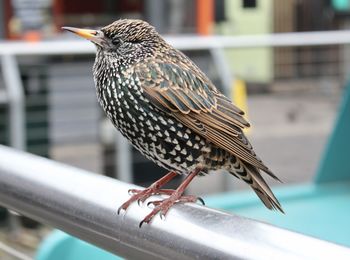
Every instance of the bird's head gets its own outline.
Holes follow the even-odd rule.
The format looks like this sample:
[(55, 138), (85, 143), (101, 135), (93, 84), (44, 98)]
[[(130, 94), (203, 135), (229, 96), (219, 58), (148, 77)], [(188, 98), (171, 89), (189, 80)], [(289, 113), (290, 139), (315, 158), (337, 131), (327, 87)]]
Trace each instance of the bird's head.
[(83, 29), (70, 27), (62, 27), (62, 29), (72, 32), (94, 43), (97, 47), (98, 51), (102, 51), (106, 55), (116, 56), (128, 58), (136, 57), (145, 58), (145, 55), (149, 54), (155, 51), (164, 41), (156, 31), (155, 28), (146, 22), (141, 20), (125, 19), (118, 20), (98, 30)]

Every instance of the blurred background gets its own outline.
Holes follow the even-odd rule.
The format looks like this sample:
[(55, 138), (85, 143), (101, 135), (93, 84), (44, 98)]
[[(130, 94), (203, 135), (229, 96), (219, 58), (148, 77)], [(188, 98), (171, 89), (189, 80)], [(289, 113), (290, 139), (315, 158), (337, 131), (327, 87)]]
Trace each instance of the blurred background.
[[(147, 20), (162, 34), (170, 39), (185, 39), (181, 44), (185, 53), (196, 62), (220, 89), (239, 103), (246, 111), (252, 127), (247, 133), (256, 151), (273, 172), (287, 185), (312, 181), (329, 134), (332, 129), (340, 97), (348, 75), (350, 61), (346, 54), (350, 52), (349, 46), (343, 43), (314, 46), (261, 46), (227, 48), (223, 50), (224, 62), (218, 63), (210, 49), (186, 48), (196, 36), (223, 36), (266, 35), (282, 33), (344, 30), (350, 28), (350, 1), (344, 0), (234, 0), (117, 0), (84, 1), (52, 0), (0, 0), (0, 44), (22, 41), (34, 44), (41, 41), (55, 42), (65, 40), (69, 49), (69, 41), (81, 41), (73, 35), (62, 31), (61, 26), (97, 28), (121, 18), (135, 18)], [(27, 46), (29, 54), (16, 57), (24, 95), (25, 119), (25, 135), (23, 149), (32, 153), (111, 177), (120, 177), (122, 168), (117, 163), (119, 149), (115, 142), (117, 134), (98, 106), (91, 71), (95, 54), (38, 55), (30, 54), (30, 45)], [(0, 209), (0, 240), (29, 255), (33, 255), (39, 242), (50, 229), (24, 217), (20, 217), (20, 227), (14, 236), (10, 229), (9, 213), (4, 209)], [(248, 189), (246, 185), (223, 174), (214, 173), (204, 178), (196, 178), (187, 192), (202, 195), (212, 194), (234, 190)], [(166, 172), (148, 161), (135, 150), (131, 150), (128, 163), (131, 175), (126, 178), (134, 183), (146, 186)], [(11, 145), (10, 105), (6, 97), (9, 91), (6, 85), (6, 69), (1, 65), (0, 82), (0, 144)], [(0, 246), (0, 259), (18, 259), (3, 251)], [(228, 71), (230, 81), (228, 85), (224, 73)], [(272, 186), (281, 184), (268, 179)]]

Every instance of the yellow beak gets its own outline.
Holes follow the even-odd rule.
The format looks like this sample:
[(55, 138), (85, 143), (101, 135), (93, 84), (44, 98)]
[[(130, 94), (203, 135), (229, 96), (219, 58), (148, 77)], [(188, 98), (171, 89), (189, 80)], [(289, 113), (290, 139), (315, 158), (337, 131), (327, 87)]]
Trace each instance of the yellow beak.
[(78, 35), (79, 36), (89, 40), (93, 40), (97, 37), (98, 31), (94, 30), (87, 29), (83, 29), (71, 27), (62, 27), (62, 29), (72, 32)]

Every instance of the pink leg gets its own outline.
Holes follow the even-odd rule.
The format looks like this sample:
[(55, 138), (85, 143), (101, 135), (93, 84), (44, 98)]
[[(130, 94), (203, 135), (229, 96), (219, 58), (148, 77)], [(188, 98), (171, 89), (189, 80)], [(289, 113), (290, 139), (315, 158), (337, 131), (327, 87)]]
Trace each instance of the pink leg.
[(163, 194), (170, 195), (172, 192), (169, 190), (164, 190), (160, 189), (161, 187), (178, 175), (174, 172), (170, 172), (164, 176), (160, 179), (155, 182), (147, 188), (143, 190), (132, 189), (128, 191), (134, 195), (118, 209), (118, 214), (120, 214), (121, 210), (126, 210), (131, 204), (132, 203), (136, 201), (141, 202), (143, 202), (148, 198), (153, 195), (158, 194)]
[(198, 200), (198, 198), (194, 196), (182, 196), (182, 195), (189, 184), (193, 179), (202, 169), (201, 168), (197, 168), (189, 174), (176, 190), (174, 190), (170, 197), (165, 199), (161, 201), (157, 201), (153, 203), (156, 207), (152, 210), (152, 212), (147, 215), (141, 222), (139, 226), (141, 227), (143, 223), (149, 223), (156, 214), (160, 213), (161, 217), (166, 215), (170, 208), (176, 203), (194, 202)]

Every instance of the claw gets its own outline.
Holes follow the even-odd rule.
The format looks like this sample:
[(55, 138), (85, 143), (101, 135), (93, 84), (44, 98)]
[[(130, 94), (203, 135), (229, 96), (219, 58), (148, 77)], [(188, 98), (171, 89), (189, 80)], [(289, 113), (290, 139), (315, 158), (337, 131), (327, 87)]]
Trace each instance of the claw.
[(152, 219), (154, 215), (153, 216), (153, 211), (143, 219), (139, 224), (139, 228), (141, 228), (144, 223), (149, 224)]
[[(151, 187), (144, 190), (131, 189), (127, 192), (132, 195), (130, 199), (123, 204), (117, 211), (118, 215), (121, 213), (121, 210), (125, 210), (126, 211), (129, 206), (134, 202), (137, 201), (137, 203), (140, 207), (150, 196), (157, 194), (172, 195), (170, 194), (174, 191), (173, 190), (165, 189), (156, 189)], [(148, 202), (147, 206), (151, 205)], [(155, 204), (158, 205), (158, 204), (159, 203)]]
[(159, 200), (155, 201), (151, 201), (147, 203), (147, 207), (148, 206), (152, 205), (156, 207), (157, 206), (161, 204), (162, 200)]
[(121, 212), (121, 211), (125, 209), (122, 208), (122, 206), (118, 208), (117, 213), (119, 216)]
[(201, 197), (197, 197), (197, 199), (204, 207), (205, 203), (204, 201)]
[(143, 220), (139, 223), (139, 228), (141, 228), (144, 223), (149, 223)]
[(165, 220), (165, 214), (162, 212), (159, 213), (160, 217), (161, 220)]
[(165, 217), (170, 208), (176, 203), (180, 201), (175, 197), (176, 198), (170, 197), (168, 198), (163, 200), (155, 201), (148, 202), (147, 205), (151, 205), (152, 204), (156, 206), (141, 222), (139, 226), (141, 227), (143, 224), (144, 223), (150, 223), (150, 222), (154, 217), (155, 215), (159, 214), (160, 218), (165, 221)]

